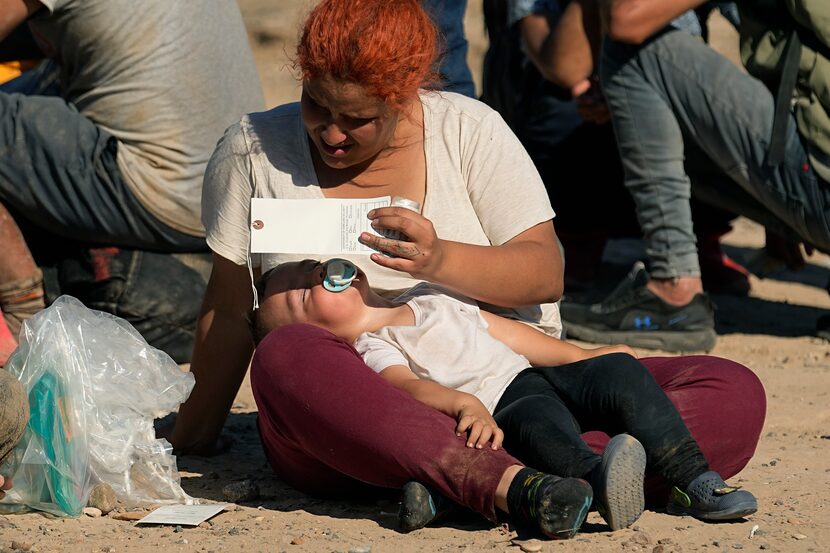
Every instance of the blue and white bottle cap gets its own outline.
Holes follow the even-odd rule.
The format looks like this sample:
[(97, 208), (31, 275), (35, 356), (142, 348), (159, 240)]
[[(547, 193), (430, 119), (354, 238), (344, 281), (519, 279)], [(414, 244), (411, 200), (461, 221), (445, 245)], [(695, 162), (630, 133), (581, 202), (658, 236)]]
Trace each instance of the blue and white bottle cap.
[(325, 270), (326, 274), (322, 284), (325, 289), (331, 292), (340, 292), (348, 288), (357, 276), (357, 268), (354, 264), (347, 260), (339, 258), (335, 258), (325, 262)]

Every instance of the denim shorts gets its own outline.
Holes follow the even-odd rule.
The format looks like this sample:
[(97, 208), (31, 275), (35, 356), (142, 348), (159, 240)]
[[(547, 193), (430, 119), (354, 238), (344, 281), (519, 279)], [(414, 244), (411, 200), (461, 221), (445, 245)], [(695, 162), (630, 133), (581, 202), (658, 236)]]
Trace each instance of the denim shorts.
[(32, 95), (25, 92), (46, 92), (36, 88), (39, 83), (48, 82), (53, 69), (47, 61), (42, 67), (0, 87), (0, 201), (20, 223), (25, 223), (58, 236), (86, 243), (111, 245), (166, 252), (207, 251), (204, 238), (187, 235), (164, 224), (146, 209), (131, 192), (117, 165), (118, 140), (79, 112), (73, 105), (59, 97), (42, 94)]

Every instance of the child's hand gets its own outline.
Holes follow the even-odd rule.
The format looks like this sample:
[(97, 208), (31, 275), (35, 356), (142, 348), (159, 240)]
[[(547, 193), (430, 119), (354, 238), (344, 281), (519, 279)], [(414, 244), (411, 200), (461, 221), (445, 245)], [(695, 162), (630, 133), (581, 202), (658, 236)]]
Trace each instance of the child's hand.
[(496, 450), (502, 445), (504, 434), (488, 411), (476, 398), (475, 402), (471, 402), (463, 406), (459, 411), (457, 417), (458, 423), (456, 427), (457, 436), (461, 436), (464, 432), (468, 432), (467, 447), (483, 448), (487, 443), (492, 441), (490, 448)]

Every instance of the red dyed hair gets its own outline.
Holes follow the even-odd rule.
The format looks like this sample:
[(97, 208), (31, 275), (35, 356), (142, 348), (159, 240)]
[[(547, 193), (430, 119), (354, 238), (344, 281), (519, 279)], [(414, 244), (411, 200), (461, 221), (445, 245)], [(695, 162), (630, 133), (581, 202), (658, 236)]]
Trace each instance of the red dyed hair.
[(335, 79), (358, 84), (393, 107), (398, 109), (408, 100), (417, 96), (418, 89), (438, 82), (437, 65), (437, 29), (418, 0), (323, 0), (310, 14), (305, 23), (297, 50), (295, 66), (299, 66), (304, 80), (328, 74)]

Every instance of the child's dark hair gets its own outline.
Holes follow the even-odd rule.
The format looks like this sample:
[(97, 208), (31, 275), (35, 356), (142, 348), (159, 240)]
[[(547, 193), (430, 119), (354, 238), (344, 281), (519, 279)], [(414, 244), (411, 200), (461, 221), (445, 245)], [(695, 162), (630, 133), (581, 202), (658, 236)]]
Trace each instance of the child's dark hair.
[[(254, 308), (247, 314), (247, 319), (249, 330), (256, 346), (260, 345), (259, 344), (272, 329), (267, 327), (262, 323), (260, 315), (260, 308)], [(256, 291), (258, 302), (264, 301), (265, 291), (269, 280), (277, 266), (270, 269), (261, 275), (257, 280), (254, 287)]]

